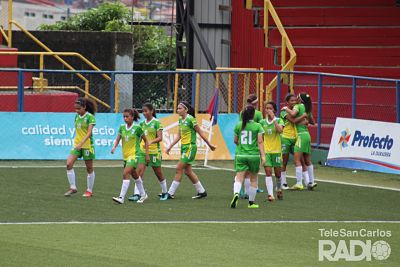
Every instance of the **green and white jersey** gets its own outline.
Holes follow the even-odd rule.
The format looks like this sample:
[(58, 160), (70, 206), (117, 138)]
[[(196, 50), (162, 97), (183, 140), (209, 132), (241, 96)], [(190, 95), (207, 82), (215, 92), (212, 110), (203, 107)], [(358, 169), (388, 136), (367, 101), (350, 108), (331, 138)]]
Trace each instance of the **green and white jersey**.
[[(85, 114), (81, 116), (77, 114), (75, 117), (75, 121), (76, 135), (74, 141), (74, 147), (76, 147), (84, 138), (87, 135), (88, 131), (89, 125), (95, 125), (96, 121), (94, 115), (88, 112), (85, 113)], [(89, 139), (85, 141), (86, 142), (82, 145), (82, 149), (90, 149), (93, 145), (93, 135), (91, 135)]]
[[(255, 110), (254, 119), (253, 118), (254, 122), (260, 123), (259, 122), (263, 119), (263, 115), (261, 111), (257, 110)], [(242, 110), (239, 115), (239, 121), (242, 121)]]
[(140, 142), (143, 132), (142, 128), (138, 125), (133, 124), (128, 128), (126, 124), (121, 124), (119, 128), (118, 133), (120, 134), (122, 141), (122, 148), (123, 158), (124, 160), (128, 160), (131, 158), (135, 159), (134, 158), (136, 157), (136, 153), (140, 150)]
[(181, 139), (181, 144), (184, 145), (189, 144), (196, 145), (196, 135), (195, 126), (197, 125), (197, 121), (194, 117), (189, 114), (188, 113), (185, 119), (180, 118), (179, 121), (179, 128)]
[[(301, 116), (305, 113), (306, 113), (304, 104), (296, 104), (293, 109), (297, 111), (298, 111), (296, 118), (300, 117)], [(296, 129), (297, 133), (308, 132), (308, 127), (305, 125), (301, 124), (301, 122), (297, 123), (296, 124)]]
[(275, 117), (273, 121), (269, 121), (268, 118), (262, 120), (260, 123), (263, 128), (264, 132), (264, 145), (265, 153), (280, 153), (282, 152), (281, 141), (280, 133), (277, 132), (275, 127), (274, 120), (278, 120), (277, 121), (277, 123), (283, 127), (284, 123), (282, 119)]
[(242, 122), (240, 122), (236, 125), (234, 129), (234, 133), (238, 138), (238, 144), (236, 148), (236, 156), (240, 156), (259, 155), (258, 139), (258, 135), (265, 133), (261, 125), (251, 120), (246, 125), (242, 131)]
[[(163, 129), (163, 127), (161, 123), (158, 119), (154, 118), (149, 122), (145, 121), (144, 121), (140, 123), (140, 125), (148, 141), (149, 142), (157, 138), (157, 133), (158, 131)], [(160, 147), (160, 143), (154, 143), (149, 146), (149, 154), (157, 154), (161, 151)], [(145, 144), (143, 140), (142, 140), (141, 144), (141, 148), (142, 152), (145, 152)]]

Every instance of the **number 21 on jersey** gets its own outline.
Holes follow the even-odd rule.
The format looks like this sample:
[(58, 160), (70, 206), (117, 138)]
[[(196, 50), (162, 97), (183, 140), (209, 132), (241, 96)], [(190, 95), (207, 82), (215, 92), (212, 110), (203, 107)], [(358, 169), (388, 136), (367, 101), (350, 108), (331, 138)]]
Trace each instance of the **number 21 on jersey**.
[(250, 145), (252, 144), (252, 132), (250, 131), (241, 131), (241, 144), (245, 144)]

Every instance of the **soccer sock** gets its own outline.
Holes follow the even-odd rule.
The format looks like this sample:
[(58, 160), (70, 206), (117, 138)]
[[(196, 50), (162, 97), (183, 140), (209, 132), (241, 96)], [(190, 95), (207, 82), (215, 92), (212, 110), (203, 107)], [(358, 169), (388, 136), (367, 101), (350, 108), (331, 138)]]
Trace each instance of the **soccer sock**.
[(234, 194), (239, 194), (241, 190), (242, 186), (242, 185), (241, 183), (236, 181), (236, 180), (235, 178), (233, 189)]
[(244, 181), (244, 188), (245, 194), (249, 195), (247, 194), (249, 194), (249, 189), (251, 184), (250, 179), (251, 178), (245, 178)]
[(249, 196), (249, 203), (250, 201), (253, 202), (255, 201), (256, 194), (257, 192), (257, 188), (255, 187), (250, 186), (248, 194)]
[(204, 193), (205, 191), (205, 190), (200, 181), (199, 181), (195, 184), (193, 184), (196, 189), (198, 193)]
[(72, 170), (67, 170), (67, 176), (70, 186), (71, 189), (75, 189), (75, 190), (77, 189), (75, 179), (75, 174), (74, 169), (70, 169)]
[(181, 183), (174, 180), (171, 184), (171, 185), (168, 192), (170, 195), (174, 195), (176, 191), (180, 184)]
[(296, 174), (296, 181), (297, 179), (296, 184), (298, 185), (302, 185), (302, 166), (296, 166), (295, 170)]
[(305, 185), (308, 185), (310, 181), (309, 176), (307, 171), (303, 171), (305, 172), (302, 172), (302, 177), (303, 175)]
[(129, 179), (127, 180), (123, 180), (121, 190), (119, 197), (123, 199), (125, 198), (125, 196), (130, 184), (130, 180)]
[(282, 187), (282, 182), (280, 177), (276, 177), (276, 186), (277, 190), (280, 190)]
[(135, 183), (139, 192), (139, 193), (141, 196), (145, 195), (145, 191), (143, 186), (143, 182), (140, 176), (139, 178), (135, 180)]
[(286, 177), (286, 171), (282, 171), (281, 174), (281, 183), (283, 184), (287, 184)]
[(272, 177), (270, 176), (266, 176), (265, 179), (266, 186), (268, 194), (269, 195), (273, 195), (273, 184)]
[(309, 181), (310, 183), (314, 183), (314, 168), (312, 164), (307, 167), (307, 171), (309, 176)]
[(159, 182), (162, 190), (162, 193), (167, 193), (167, 183), (165, 178), (164, 180), (163, 180)]
[(136, 184), (135, 182), (134, 191), (134, 195), (140, 195), (139, 191), (136, 185)]
[(95, 179), (95, 172), (93, 171), (92, 173), (88, 174), (87, 179), (87, 191), (92, 192), (93, 192), (94, 183)]

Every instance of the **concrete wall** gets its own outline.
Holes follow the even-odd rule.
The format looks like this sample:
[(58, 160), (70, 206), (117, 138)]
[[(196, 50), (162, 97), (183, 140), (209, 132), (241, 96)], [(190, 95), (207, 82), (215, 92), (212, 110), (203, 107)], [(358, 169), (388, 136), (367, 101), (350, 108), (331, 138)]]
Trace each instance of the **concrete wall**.
[[(132, 35), (129, 33), (107, 32), (79, 32), (57, 31), (31, 31), (32, 34), (52, 50), (58, 52), (78, 52), (102, 70), (114, 70), (129, 71), (133, 70), (133, 58)], [(105, 102), (109, 104), (109, 95), (110, 83), (104, 78), (99, 75), (91, 74), (84, 76), (90, 80), (90, 92)], [(131, 77), (117, 75), (116, 81), (120, 83), (120, 107), (132, 106), (132, 82)], [(18, 48), (19, 51), (44, 51), (41, 47), (34, 42), (22, 32), (18, 31), (13, 31), (13, 47)], [(50, 85), (73, 85), (83, 87), (84, 82), (75, 75), (61, 74), (46, 74), (45, 76), (48, 80)], [(18, 61), (18, 66), (22, 68), (28, 68), (39, 69), (39, 57), (27, 56), (19, 56)], [(90, 70), (92, 68), (77, 58), (69, 57), (65, 57), (64, 59), (77, 70)], [(52, 57), (46, 57), (44, 64), (45, 69), (68, 69)], [(100, 111), (108, 111), (99, 105)], [(33, 75), (38, 77), (38, 74)]]

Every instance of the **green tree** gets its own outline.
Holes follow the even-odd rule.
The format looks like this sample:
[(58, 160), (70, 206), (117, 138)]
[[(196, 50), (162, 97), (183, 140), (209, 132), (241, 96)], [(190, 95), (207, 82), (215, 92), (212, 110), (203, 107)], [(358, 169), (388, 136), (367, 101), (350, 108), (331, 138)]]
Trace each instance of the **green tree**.
[[(64, 21), (58, 22), (52, 25), (40, 25), (39, 30), (78, 31), (103, 31), (132, 32), (132, 43), (134, 51), (134, 69), (147, 71), (175, 69), (175, 39), (167, 34), (165, 28), (153, 26), (137, 25), (132, 26), (128, 23), (131, 19), (131, 11), (127, 7), (120, 3), (104, 3), (95, 8), (91, 9), (85, 12), (77, 14)], [(149, 74), (144, 75), (135, 75), (133, 81), (133, 89), (134, 95), (133, 106), (139, 107), (145, 102), (151, 102), (159, 108), (167, 109), (171, 108), (171, 104), (173, 83), (173, 75)]]
[(43, 24), (39, 26), (39, 30), (94, 31), (107, 31), (132, 32), (133, 36), (134, 57), (135, 65), (135, 70), (163, 70), (175, 68), (175, 41), (173, 37), (168, 35), (164, 29), (160, 27), (152, 26), (136, 25), (132, 26), (128, 23), (131, 19), (131, 12), (127, 7), (120, 3), (103, 3), (96, 8), (90, 9), (88, 11), (71, 16), (68, 20), (57, 22), (51, 25)]

